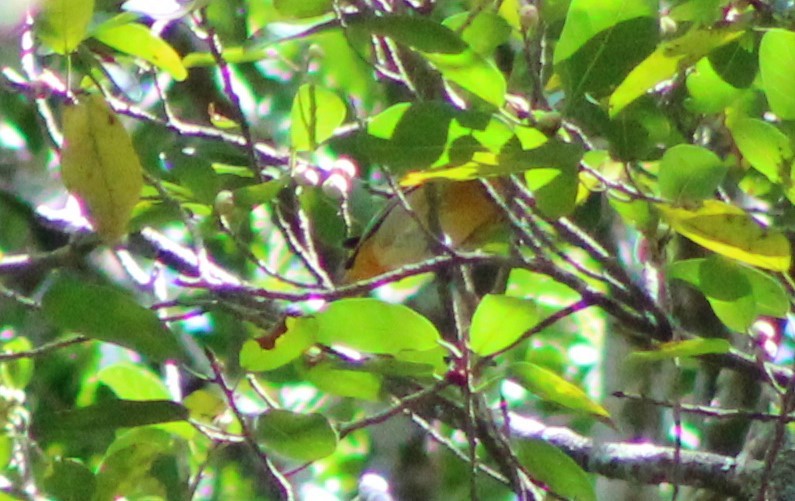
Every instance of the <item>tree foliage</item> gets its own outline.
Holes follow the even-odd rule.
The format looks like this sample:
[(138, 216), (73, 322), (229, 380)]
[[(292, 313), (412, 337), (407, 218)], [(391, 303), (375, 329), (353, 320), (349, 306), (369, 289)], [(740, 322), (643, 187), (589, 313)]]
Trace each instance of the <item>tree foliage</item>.
[(791, 3), (768, 0), (482, 0), (215, 0), (172, 3), (138, 0), (30, 0), (0, 6), (0, 386), (2, 499), (387, 499), (621, 499), (655, 499), (659, 497), (791, 499), (790, 413), (795, 409), (794, 344), (787, 324), (793, 299), (792, 258), (795, 35)]

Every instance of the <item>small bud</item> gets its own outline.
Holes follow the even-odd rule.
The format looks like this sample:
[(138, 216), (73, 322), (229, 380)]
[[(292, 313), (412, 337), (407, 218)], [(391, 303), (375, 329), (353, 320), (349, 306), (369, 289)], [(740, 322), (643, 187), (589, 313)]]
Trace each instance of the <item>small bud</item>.
[(523, 29), (527, 33), (531, 33), (535, 30), (539, 23), (539, 13), (537, 7), (531, 4), (528, 4), (521, 7), (519, 11), (520, 23)]
[(538, 114), (535, 118), (535, 122), (536, 128), (548, 136), (552, 136), (555, 135), (562, 125), (562, 117), (560, 113), (554, 111), (550, 112), (545, 112)]
[(234, 195), (230, 190), (222, 190), (217, 195), (215, 199), (214, 206), (216, 213), (223, 218), (228, 218), (232, 216), (235, 208)]
[(670, 36), (676, 33), (678, 26), (675, 20), (669, 16), (660, 16), (660, 31), (662, 36), (665, 37)]

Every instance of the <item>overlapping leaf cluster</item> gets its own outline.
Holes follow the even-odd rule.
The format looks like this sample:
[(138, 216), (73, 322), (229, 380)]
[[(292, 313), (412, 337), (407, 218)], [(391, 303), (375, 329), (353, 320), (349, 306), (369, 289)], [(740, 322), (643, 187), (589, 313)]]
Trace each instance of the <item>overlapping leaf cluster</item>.
[[(789, 405), (788, 374), (775, 357), (792, 346), (783, 333), (793, 294), (791, 241), (795, 42), (785, 2), (574, 0), (471, 2), (202, 1), (175, 5), (173, 11), (131, 0), (121, 8), (86, 0), (42, 0), (23, 30), (23, 47), (3, 48), (0, 112), (8, 124), (0, 133), (14, 167), (0, 169), (0, 320), (5, 358), (0, 357), (4, 425), (0, 461), (7, 484), (59, 499), (248, 499), (293, 498), (295, 488), (320, 489), (340, 497), (366, 495), (365, 474), (385, 445), (378, 425), (408, 417), (423, 438), (453, 453), (415, 451), (409, 462), (439, 469), (439, 484), (423, 492), (538, 496), (546, 489), (568, 499), (597, 499), (594, 475), (619, 476), (583, 444), (610, 428), (631, 438), (609, 395), (627, 388), (600, 386), (618, 368), (647, 379), (676, 380), (655, 412), (669, 414), (682, 429), (682, 401), (695, 394), (701, 359), (731, 367), (756, 384), (768, 384), (775, 394), (765, 411)], [(627, 453), (614, 461), (652, 472), (640, 476), (737, 495), (748, 486), (718, 478), (711, 484)], [(459, 204), (489, 208), (484, 218), (458, 218), (450, 192), (482, 197)], [(620, 337), (633, 343), (627, 362), (601, 358)], [(355, 261), (373, 249), (390, 254), (373, 273)], [(656, 444), (676, 458), (687, 452), (680, 437)], [(86, 219), (52, 209), (66, 204), (68, 189)], [(405, 486), (405, 459), (389, 477), (396, 491)], [(370, 245), (381, 230), (400, 234), (380, 238), (392, 248)], [(548, 417), (569, 429), (546, 434)], [(50, 200), (31, 188), (42, 185), (57, 194)], [(751, 352), (752, 339), (776, 350)], [(59, 168), (23, 169), (22, 161)], [(748, 465), (766, 479), (762, 462)]]

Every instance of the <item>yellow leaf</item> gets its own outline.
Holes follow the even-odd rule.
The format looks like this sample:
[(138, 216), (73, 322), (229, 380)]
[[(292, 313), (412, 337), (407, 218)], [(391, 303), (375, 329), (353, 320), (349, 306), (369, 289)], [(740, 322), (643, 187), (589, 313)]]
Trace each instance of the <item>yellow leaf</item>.
[(64, 109), (63, 120), (64, 143), (61, 154), (61, 166), (63, 181), (68, 190), (82, 201), (96, 232), (108, 243), (115, 243), (125, 234), (132, 211), (139, 199), (143, 183), (141, 165), (128, 133), (100, 95), (92, 95), (82, 100), (79, 104)]
[(657, 206), (673, 230), (700, 245), (721, 255), (755, 266), (776, 271), (785, 271), (789, 269), (791, 260), (791, 247), (786, 235), (760, 226), (743, 209), (715, 200), (706, 200), (700, 209), (692, 210), (674, 207), (668, 204), (658, 204)]

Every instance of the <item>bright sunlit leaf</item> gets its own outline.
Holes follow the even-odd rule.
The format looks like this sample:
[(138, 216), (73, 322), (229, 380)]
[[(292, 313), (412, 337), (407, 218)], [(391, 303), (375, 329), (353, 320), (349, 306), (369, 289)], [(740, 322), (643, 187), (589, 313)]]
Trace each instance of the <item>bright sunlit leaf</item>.
[(795, 32), (778, 28), (768, 30), (764, 34), (759, 49), (759, 68), (762, 81), (762, 86), (770, 106), (771, 111), (781, 118), (786, 120), (795, 119), (795, 97), (792, 90), (795, 86)]
[(151, 371), (141, 366), (126, 362), (122, 362), (102, 368), (97, 374), (98, 381), (111, 389), (119, 398), (129, 400), (169, 400), (171, 396), (163, 381)]
[(653, 350), (632, 352), (628, 360), (632, 362), (653, 362), (661, 360), (666, 360), (681, 357), (694, 357), (711, 354), (724, 354), (729, 352), (731, 348), (731, 344), (728, 340), (715, 338), (700, 338), (687, 340), (665, 343)]
[(92, 37), (123, 53), (138, 57), (166, 71), (177, 81), (182, 81), (186, 79), (188, 74), (178, 53), (163, 39), (152, 33), (149, 27), (139, 23), (132, 23), (118, 24), (112, 19), (95, 28)]
[(555, 403), (573, 411), (588, 414), (598, 419), (609, 423), (610, 415), (606, 409), (591, 399), (582, 389), (550, 370), (535, 364), (522, 362), (510, 366), (508, 370), (511, 377), (529, 391), (543, 400)]
[(481, 301), (473, 316), (470, 328), (470, 337), (469, 341), (471, 350), (479, 356), (488, 356), (503, 350), (519, 340), (521, 336), (538, 322), (538, 311), (534, 301), (509, 296), (488, 294)]
[(306, 317), (287, 317), (282, 328), (276, 328), (266, 335), (253, 339), (249, 339), (244, 343), (239, 355), (241, 368), (251, 371), (270, 371), (286, 365), (296, 359), (311, 346), (316, 343), (316, 339), (318, 326), (315, 318), (308, 316)]
[(355, 298), (335, 301), (324, 311), (316, 315), (318, 330), (317, 339), (320, 343), (331, 346), (339, 344), (364, 353), (395, 354), (405, 350), (425, 351), (436, 348), (440, 339), (438, 331), (428, 319), (405, 306), (368, 298)]
[(755, 266), (776, 271), (785, 271), (789, 269), (791, 258), (791, 249), (788, 239), (779, 231), (763, 228), (739, 207), (715, 200), (706, 200), (701, 208), (692, 210), (661, 204), (657, 206), (673, 230), (704, 247), (727, 257)]
[(334, 131), (343, 123), (347, 112), (346, 105), (336, 93), (313, 84), (304, 84), (299, 89), (293, 101), (291, 117), (291, 138), (293, 148), (297, 151), (312, 151), (321, 143), (333, 135)]
[(635, 68), (630, 73), (612, 94), (609, 103), (611, 117), (615, 116), (631, 103), (661, 82), (671, 78), (677, 73), (694, 64), (712, 50), (729, 43), (740, 37), (745, 32), (727, 29), (717, 30), (710, 30), (698, 28), (676, 39), (659, 45), (657, 49)]

